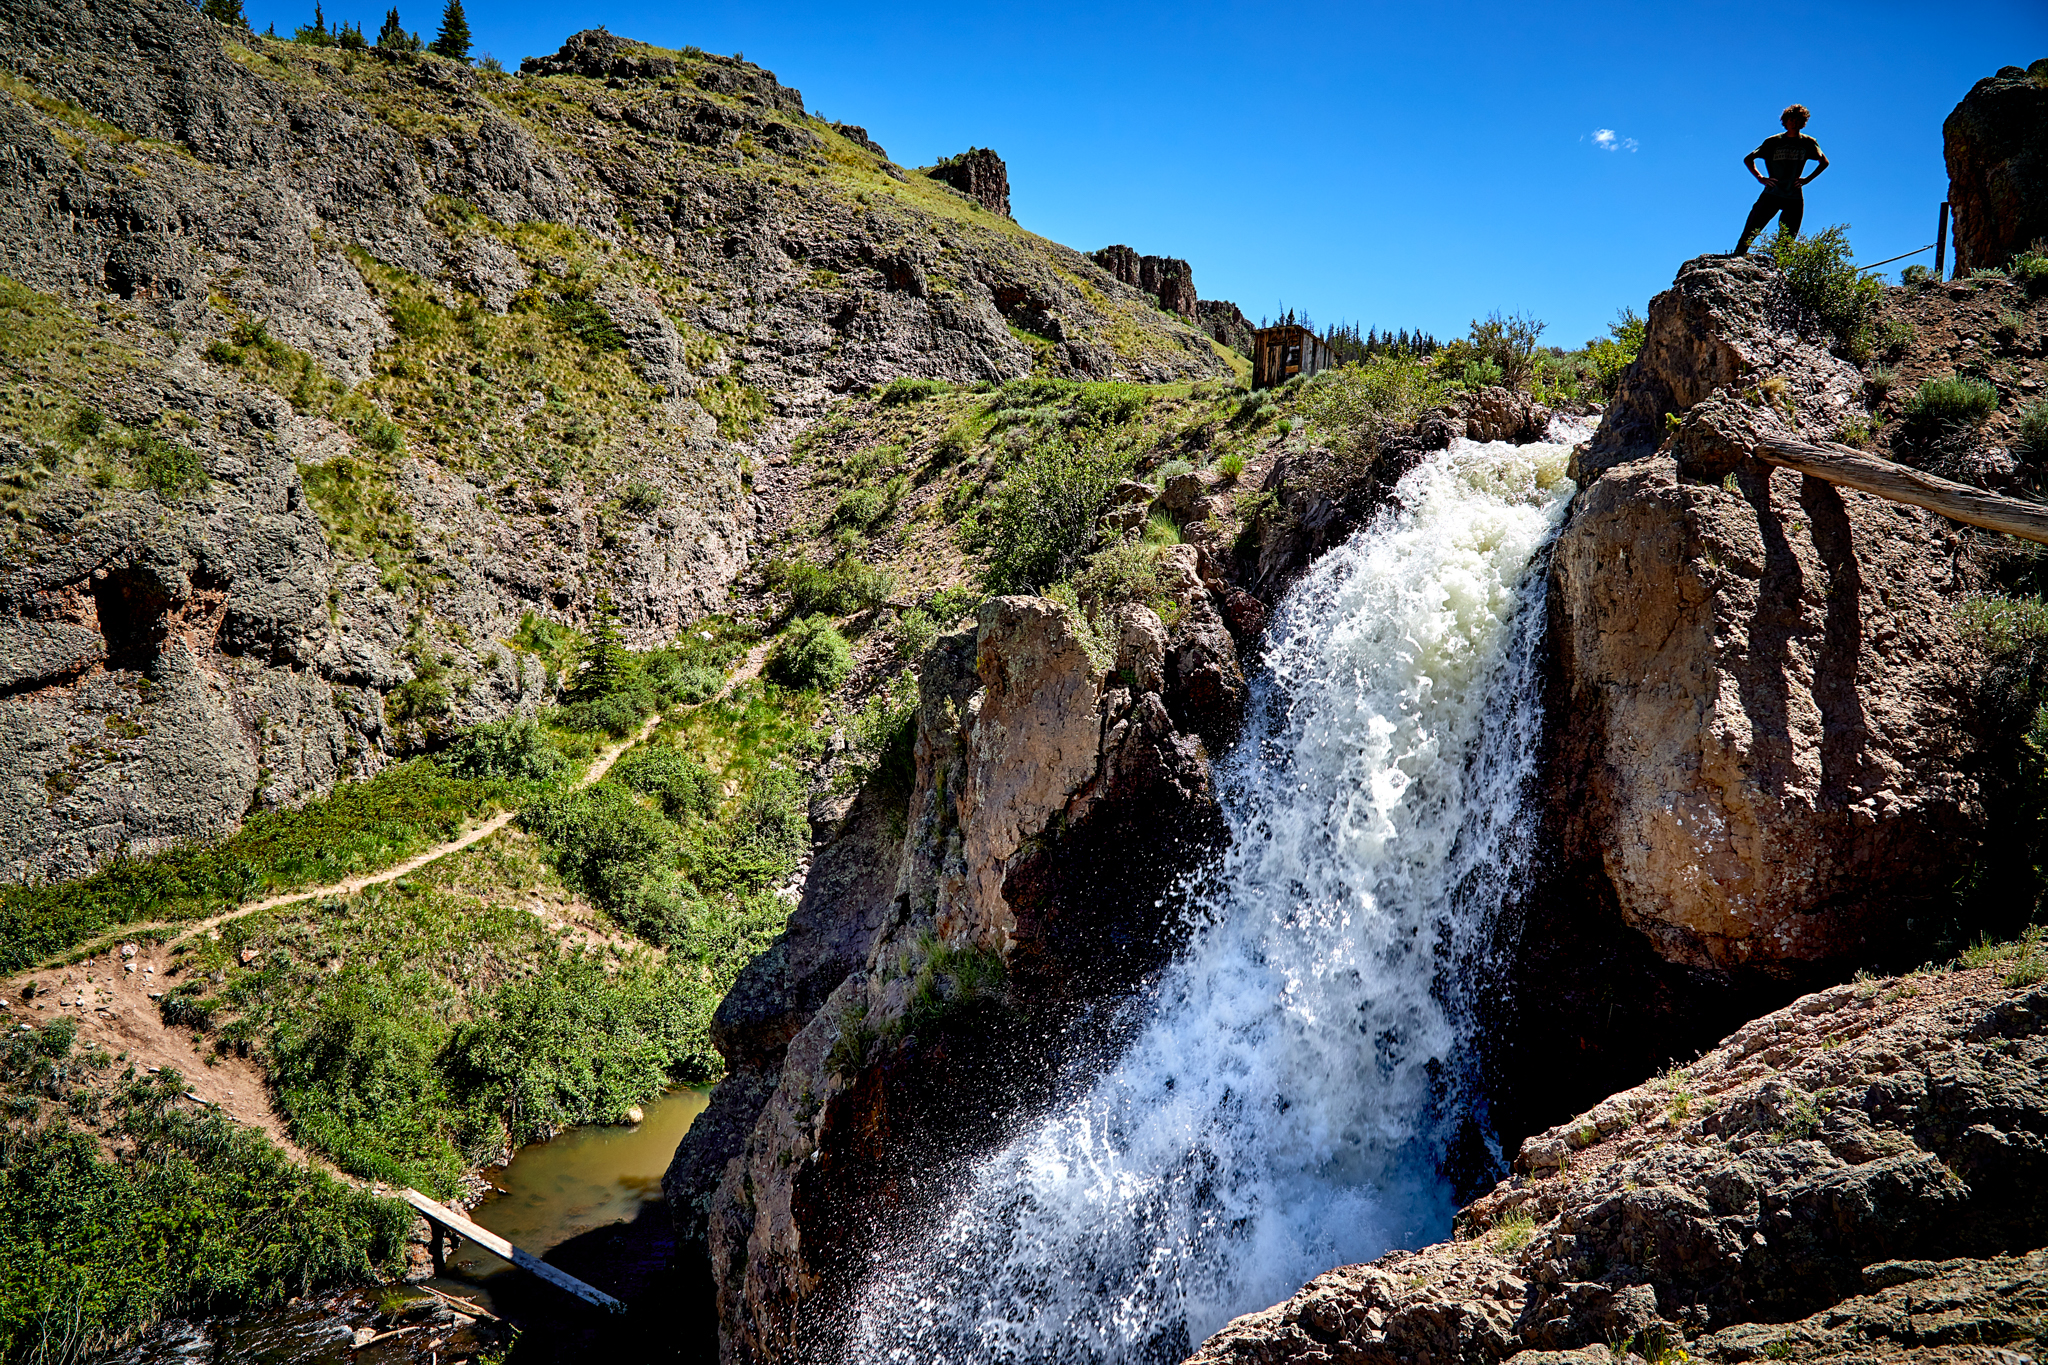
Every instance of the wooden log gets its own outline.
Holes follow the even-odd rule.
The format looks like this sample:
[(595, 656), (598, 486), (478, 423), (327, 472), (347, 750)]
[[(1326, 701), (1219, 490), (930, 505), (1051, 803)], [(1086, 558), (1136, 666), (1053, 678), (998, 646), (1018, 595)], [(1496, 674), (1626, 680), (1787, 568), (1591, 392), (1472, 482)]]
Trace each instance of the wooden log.
[(504, 1238), (417, 1191), (408, 1188), (398, 1192), (400, 1197), (428, 1218), (431, 1223), (447, 1227), (513, 1264), (586, 1301), (615, 1313), (627, 1311), (623, 1303), (515, 1246)]
[(1959, 522), (2048, 545), (2048, 505), (2019, 500), (1946, 480), (1842, 446), (1821, 446), (1783, 436), (1764, 434), (1757, 437), (1757, 457), (1834, 484), (1855, 488), (1894, 501), (1921, 507)]

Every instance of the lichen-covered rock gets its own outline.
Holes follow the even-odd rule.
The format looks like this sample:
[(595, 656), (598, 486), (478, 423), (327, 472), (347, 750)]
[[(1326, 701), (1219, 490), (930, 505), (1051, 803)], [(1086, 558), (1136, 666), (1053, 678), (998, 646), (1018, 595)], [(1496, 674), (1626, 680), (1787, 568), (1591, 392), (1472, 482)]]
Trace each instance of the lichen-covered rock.
[(1822, 341), (1800, 330), (1800, 315), (1778, 271), (1757, 258), (1708, 256), (1688, 261), (1680, 269), (1672, 288), (1651, 299), (1642, 351), (1623, 375), (1619, 390), (1589, 445), (1578, 456), (1572, 476), (1585, 486), (1601, 471), (1659, 448), (1669, 435), (1669, 424), (1715, 393), (1742, 394), (1782, 411), (1791, 427), (1811, 439), (1832, 439), (1845, 422), (1864, 413), (1862, 375), (1853, 365), (1832, 355)]
[(1467, 1207), (1458, 1217), (1458, 1240), (1323, 1274), (1283, 1305), (1236, 1319), (1192, 1357), (1202, 1363), (1496, 1361), (1533, 1365), (1608, 1356), (1746, 1361), (1762, 1358), (1964, 1359), (1935, 1352), (1964, 1345), (2030, 1351), (2048, 1295), (2048, 991), (2002, 984), (2004, 968), (1852, 984), (1809, 996), (1745, 1027), (1698, 1061), (1611, 1099), (1523, 1143), (1513, 1177)]
[[(1204, 744), (1194, 729), (1202, 707), (1229, 704), (1215, 689), (1243, 679), (1192, 546), (1169, 559), (1178, 609), (1172, 631), (1146, 607), (1124, 608), (1106, 641), (1061, 604), (1033, 597), (996, 598), (982, 606), (975, 629), (943, 638), (922, 660), (913, 788), (893, 888), (850, 887), (832, 902), (849, 925), (881, 922), (864, 957), (807, 1019), (799, 1009), (773, 1014), (775, 1032), (739, 1037), (732, 1005), (720, 1011), (720, 1048), (753, 1059), (787, 1035), (773, 1083), (743, 1148), (726, 1161), (715, 1195), (702, 1190), (709, 1139), (687, 1141), (664, 1185), (681, 1218), (704, 1206), (726, 1360), (807, 1360), (832, 1335), (880, 1213), (899, 1218), (936, 1192), (921, 1173), (999, 1136), (1001, 1121), (1059, 1063), (1062, 1022), (1086, 1001), (1123, 987), (1170, 951), (1175, 916), (1165, 905), (1171, 880), (1222, 832)], [(758, 1088), (766, 1069), (757, 1064), (742, 1086)]]
[(1949, 198), (1954, 213), (1955, 265), (1964, 269), (2001, 267), (2038, 240), (2048, 239), (2048, 57), (2025, 69), (2011, 65), (1977, 82), (1943, 123), (1944, 154), (1950, 179)]

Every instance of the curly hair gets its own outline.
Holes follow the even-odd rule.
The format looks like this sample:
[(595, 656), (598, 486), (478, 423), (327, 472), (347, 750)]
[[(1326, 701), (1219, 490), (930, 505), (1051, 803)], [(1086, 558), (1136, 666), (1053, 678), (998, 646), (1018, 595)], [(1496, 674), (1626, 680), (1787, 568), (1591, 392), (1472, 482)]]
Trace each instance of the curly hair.
[(1810, 120), (1810, 110), (1802, 104), (1794, 103), (1786, 107), (1781, 114), (1781, 122), (1793, 128), (1803, 127)]

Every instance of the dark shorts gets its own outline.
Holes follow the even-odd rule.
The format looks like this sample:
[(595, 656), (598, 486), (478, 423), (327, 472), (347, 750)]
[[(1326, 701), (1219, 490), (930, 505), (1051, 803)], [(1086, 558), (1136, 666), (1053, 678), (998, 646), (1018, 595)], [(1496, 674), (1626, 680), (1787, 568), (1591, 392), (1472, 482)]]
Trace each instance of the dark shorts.
[(1803, 219), (1803, 193), (1797, 187), (1789, 192), (1767, 187), (1758, 197), (1745, 223), (1740, 245), (1743, 250), (1775, 216), (1780, 218), (1781, 227), (1797, 235)]

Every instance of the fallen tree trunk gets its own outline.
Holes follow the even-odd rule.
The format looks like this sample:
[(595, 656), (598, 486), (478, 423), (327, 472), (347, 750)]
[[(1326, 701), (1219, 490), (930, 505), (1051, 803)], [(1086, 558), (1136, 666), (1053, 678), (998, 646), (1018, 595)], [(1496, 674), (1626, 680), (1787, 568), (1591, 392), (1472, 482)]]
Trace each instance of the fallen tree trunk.
[(2048, 505), (2002, 496), (1940, 478), (1841, 446), (1813, 444), (1782, 436), (1758, 434), (1754, 454), (1760, 459), (1842, 486), (1855, 488), (1890, 500), (1929, 509), (1952, 520), (2048, 545)]

